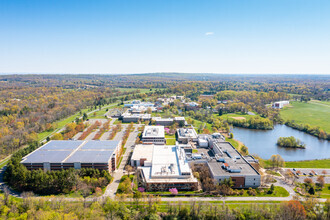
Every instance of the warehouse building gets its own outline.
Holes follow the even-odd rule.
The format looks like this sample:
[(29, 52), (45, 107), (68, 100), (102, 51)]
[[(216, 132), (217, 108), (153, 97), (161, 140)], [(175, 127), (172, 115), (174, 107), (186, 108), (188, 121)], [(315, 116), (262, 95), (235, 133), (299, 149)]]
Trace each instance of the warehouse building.
[(145, 144), (155, 144), (162, 145), (166, 143), (164, 130), (164, 126), (145, 126), (144, 130), (142, 134), (142, 142)]
[(51, 170), (57, 170), (73, 168), (77, 169), (86, 168), (93, 168), (103, 170), (114, 171), (119, 160), (118, 153), (122, 141), (112, 141), (114, 140), (103, 141), (95, 140), (85, 141), (75, 140), (77, 141), (67, 140), (53, 140), (24, 157), (21, 162), (25, 166), (30, 170), (42, 169), (46, 171)]
[(171, 188), (176, 188), (179, 190), (197, 190), (198, 185), (198, 181), (193, 175), (192, 171), (186, 159), (185, 150), (179, 146), (159, 145), (138, 145), (134, 150), (131, 163), (135, 166), (138, 166), (138, 175), (139, 185), (144, 188), (148, 191), (167, 191)]

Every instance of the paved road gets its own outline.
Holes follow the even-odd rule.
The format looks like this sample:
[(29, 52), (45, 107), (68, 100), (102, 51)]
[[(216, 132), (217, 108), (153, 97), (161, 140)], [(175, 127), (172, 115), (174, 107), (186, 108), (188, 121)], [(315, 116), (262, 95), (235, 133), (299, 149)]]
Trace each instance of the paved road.
[[(109, 197), (113, 199), (115, 198), (116, 192), (120, 182), (120, 180), (124, 174), (123, 171), (127, 162), (129, 156), (133, 149), (134, 144), (138, 134), (138, 127), (141, 125), (134, 125), (135, 128), (133, 132), (131, 132), (129, 136), (125, 145), (126, 149), (126, 151), (124, 155), (123, 154), (123, 159), (118, 169), (113, 174), (114, 179), (112, 183), (108, 185), (108, 186), (103, 196), (104, 197)], [(120, 135), (119, 133), (115, 136), (119, 138), (118, 134), (119, 135)], [(124, 133), (121, 133), (121, 138), (123, 134)]]

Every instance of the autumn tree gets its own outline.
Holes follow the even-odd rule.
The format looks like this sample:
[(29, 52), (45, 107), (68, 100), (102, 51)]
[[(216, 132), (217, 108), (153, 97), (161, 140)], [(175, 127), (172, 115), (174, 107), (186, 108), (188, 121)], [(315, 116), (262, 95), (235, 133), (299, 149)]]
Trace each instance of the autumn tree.
[(271, 165), (274, 168), (272, 169), (282, 167), (285, 165), (284, 159), (279, 155), (272, 155), (270, 159)]
[(304, 207), (299, 201), (295, 200), (291, 200), (287, 202), (285, 202), (283, 203), (281, 209), (280, 216), (281, 214), (282, 219), (293, 220), (302, 220), (306, 218), (306, 211)]

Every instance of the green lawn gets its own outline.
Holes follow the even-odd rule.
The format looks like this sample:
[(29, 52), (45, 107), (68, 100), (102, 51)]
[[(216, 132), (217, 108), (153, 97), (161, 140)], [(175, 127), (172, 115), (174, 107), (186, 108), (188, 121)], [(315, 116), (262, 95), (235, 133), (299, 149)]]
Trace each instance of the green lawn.
[(330, 168), (330, 159), (324, 159), (322, 160), (315, 160), (303, 161), (299, 161), (285, 162), (285, 166), (289, 168)]
[(1, 169), (9, 162), (10, 158), (9, 156), (8, 158), (7, 158), (2, 161), (1, 161), (0, 165), (0, 169)]
[(191, 116), (185, 116), (186, 122), (189, 118), (192, 119), (194, 123), (193, 124), (194, 127), (197, 133), (198, 133), (198, 128), (202, 125), (206, 126), (203, 128), (207, 128), (210, 132), (214, 132), (212, 128), (212, 124), (211, 124), (204, 122), (200, 121), (190, 117)]
[(320, 193), (320, 197), (323, 198), (330, 198), (330, 184), (325, 184), (321, 191), (317, 191), (317, 193)]
[(166, 134), (165, 135), (166, 140), (168, 137), (169, 139), (176, 138), (175, 134), (172, 135)]
[[(224, 114), (219, 117), (223, 119), (231, 118), (240, 117), (244, 117), (246, 119), (253, 118), (251, 117), (256, 117), (256, 115), (251, 115), (239, 113), (227, 113), (229, 114)], [(216, 115), (218, 115), (217, 113)]]
[(166, 141), (166, 145), (175, 145), (176, 143), (176, 139), (174, 138), (167, 138)]
[[(256, 195), (256, 197), (287, 197), (289, 196), (289, 192), (285, 189), (284, 188), (279, 186), (275, 186), (274, 188), (274, 192), (271, 194), (266, 193), (269, 191), (267, 189), (262, 192), (258, 192)], [(247, 194), (248, 190), (244, 190), (244, 194), (243, 195), (239, 195), (239, 197), (254, 197), (254, 196)]]
[(239, 144), (235, 139), (231, 139), (226, 137), (226, 141), (230, 143), (231, 143), (231, 145), (237, 149), (239, 148)]
[(285, 120), (293, 120), (297, 123), (305, 124), (309, 124), (312, 126), (321, 126), (319, 127), (323, 129), (328, 133), (330, 133), (330, 102), (324, 102), (313, 100), (306, 103), (304, 102), (296, 102), (298, 101), (293, 102), (288, 106), (283, 108), (280, 112), (281, 117)]

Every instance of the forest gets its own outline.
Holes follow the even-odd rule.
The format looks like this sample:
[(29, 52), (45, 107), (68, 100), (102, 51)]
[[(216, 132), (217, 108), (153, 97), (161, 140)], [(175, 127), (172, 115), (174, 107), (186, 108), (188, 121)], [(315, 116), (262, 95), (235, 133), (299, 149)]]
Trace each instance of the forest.
[[(184, 109), (186, 115), (190, 115), (194, 119), (211, 123), (216, 128), (228, 129), (228, 124), (251, 128), (271, 129), (273, 122), (282, 123), (324, 139), (330, 139), (330, 135), (320, 128), (311, 126), (307, 124), (302, 125), (291, 121), (284, 121), (280, 116), (278, 111), (266, 106), (272, 102), (292, 97), (302, 101), (311, 99), (330, 100), (330, 80), (328, 76), (292, 75), (236, 75), (214, 74), (178, 74), (174, 73), (156, 74), (106, 75), (89, 74), (79, 75), (41, 75), (28, 74), (20, 75), (0, 75), (0, 159), (11, 154), (21, 147), (34, 141), (38, 140), (38, 134), (45, 131), (56, 131), (58, 121), (85, 109), (93, 110), (110, 103), (127, 100), (152, 98), (154, 94), (158, 96), (169, 94), (184, 95), (192, 100), (201, 102), (203, 109), (199, 111)], [(214, 112), (221, 114), (236, 112), (246, 113), (252, 111), (259, 115), (261, 119), (242, 122), (235, 120), (226, 121), (212, 116)], [(212, 95), (212, 99), (199, 99), (200, 95)], [(141, 92), (137, 89), (148, 89), (149, 92)], [(184, 110), (177, 105), (175, 111), (179, 109)]]
[[(122, 90), (110, 87), (90, 85), (88, 81), (79, 81), (74, 77), (70, 77), (60, 80), (56, 77), (52, 77), (44, 75), (6, 76), (0, 76), (0, 159), (14, 152), (21, 147), (38, 140), (38, 133), (46, 131), (55, 131), (57, 128), (57, 121), (80, 112), (80, 116), (83, 117), (82, 110), (87, 109), (93, 110), (108, 104), (126, 100), (146, 98), (148, 95), (137, 90)], [(70, 132), (64, 139), (68, 139), (74, 133)], [(94, 82), (92, 79), (90, 83)]]

